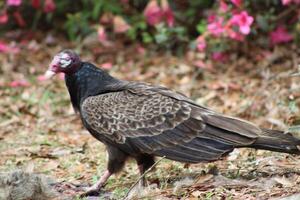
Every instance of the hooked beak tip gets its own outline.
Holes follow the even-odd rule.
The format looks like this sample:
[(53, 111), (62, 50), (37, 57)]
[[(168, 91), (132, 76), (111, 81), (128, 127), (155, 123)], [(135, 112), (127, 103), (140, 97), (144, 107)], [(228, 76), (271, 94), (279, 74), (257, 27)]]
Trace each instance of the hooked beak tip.
[(50, 70), (47, 70), (44, 75), (46, 79), (50, 79), (51, 78), (55, 75), (56, 75), (56, 73)]

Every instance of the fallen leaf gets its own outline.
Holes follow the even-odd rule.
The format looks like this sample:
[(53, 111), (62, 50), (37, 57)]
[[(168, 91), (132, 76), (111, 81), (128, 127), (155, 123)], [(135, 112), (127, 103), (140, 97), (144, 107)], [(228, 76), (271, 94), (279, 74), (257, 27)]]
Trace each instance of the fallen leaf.
[(19, 87), (26, 87), (30, 86), (29, 82), (26, 80), (14, 80), (16, 81), (12, 81), (9, 85), (9, 86), (14, 88)]
[(203, 175), (198, 177), (196, 182), (194, 183), (197, 184), (201, 184), (206, 182), (210, 180), (215, 176), (211, 174), (205, 174), (207, 175)]
[(191, 192), (192, 196), (199, 198), (203, 192), (202, 192), (198, 190), (197, 190), (195, 191), (193, 191), (192, 194)]
[(293, 183), (288, 179), (286, 177), (282, 176), (283, 177), (275, 177), (274, 179), (276, 182), (280, 184), (284, 187), (293, 187), (294, 185), (294, 183)]
[(106, 63), (101, 64), (101, 66), (103, 69), (110, 70), (113, 66), (114, 65), (110, 62), (106, 62)]

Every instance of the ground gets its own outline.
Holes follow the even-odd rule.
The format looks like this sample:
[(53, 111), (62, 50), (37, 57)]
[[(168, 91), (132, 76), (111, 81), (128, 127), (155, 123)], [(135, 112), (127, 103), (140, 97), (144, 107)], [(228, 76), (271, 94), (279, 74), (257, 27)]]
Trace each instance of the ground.
[[(57, 183), (55, 188), (61, 196), (78, 199), (82, 188), (96, 181), (106, 167), (106, 155), (104, 146), (96, 140), (84, 129), (78, 116), (73, 110), (63, 80), (58, 76), (52, 80), (45, 80), (40, 76), (47, 68), (52, 56), (68, 44), (47, 46), (47, 44), (32, 42), (31, 47), (23, 47), (19, 53), (14, 55), (0, 54), (1, 69), (3, 73), (0, 79), (0, 171), (9, 171), (19, 168), (25, 169), (29, 165), (34, 166), (34, 172), (41, 173), (53, 178)], [(268, 51), (255, 47), (245, 50), (249, 53), (233, 53), (225, 63), (207, 62), (208, 67), (200, 68), (195, 66), (195, 61), (205, 56), (191, 51), (182, 56), (174, 56), (162, 51), (156, 52), (152, 50), (146, 51), (137, 46), (121, 47), (109, 51), (105, 48), (81, 49), (83, 59), (108, 69), (111, 74), (122, 79), (143, 81), (166, 86), (186, 94), (198, 103), (219, 112), (249, 120), (263, 127), (292, 131), (298, 134), (300, 95), (300, 77), (291, 76), (297, 69), (299, 51), (296, 46), (286, 45)], [(300, 165), (299, 156), (252, 149), (238, 149), (222, 160), (211, 163), (204, 163), (189, 165), (164, 159), (150, 172), (146, 175), (150, 186), (140, 193), (139, 199), (269, 199), (283, 197), (300, 192)], [(135, 162), (129, 160), (124, 170), (110, 179), (103, 193), (106, 198), (122, 199), (139, 176)], [(15, 83), (24, 79), (29, 81), (25, 84)]]

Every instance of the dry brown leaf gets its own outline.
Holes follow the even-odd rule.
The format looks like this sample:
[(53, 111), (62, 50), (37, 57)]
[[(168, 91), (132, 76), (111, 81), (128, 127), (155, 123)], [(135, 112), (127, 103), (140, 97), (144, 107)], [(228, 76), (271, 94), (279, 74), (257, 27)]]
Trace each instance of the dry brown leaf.
[(275, 177), (274, 180), (278, 183), (282, 185), (284, 187), (293, 187), (294, 185), (294, 183), (292, 182), (287, 178), (283, 176), (281, 177)]
[(190, 194), (193, 194), (191, 195), (197, 198), (199, 198), (203, 192), (197, 190), (195, 191), (194, 191)]
[(199, 176), (196, 181), (195, 184), (201, 184), (206, 182), (210, 180), (215, 176), (211, 174), (207, 174), (205, 175)]

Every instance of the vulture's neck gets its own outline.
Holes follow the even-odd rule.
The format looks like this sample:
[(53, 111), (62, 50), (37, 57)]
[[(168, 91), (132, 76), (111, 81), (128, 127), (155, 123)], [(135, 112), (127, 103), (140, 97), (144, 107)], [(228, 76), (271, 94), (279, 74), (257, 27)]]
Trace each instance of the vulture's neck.
[(73, 107), (76, 111), (80, 111), (80, 105), (83, 101), (87, 97), (105, 93), (110, 92), (114, 90), (113, 88), (121, 88), (116, 86), (122, 86), (125, 82), (114, 78), (107, 73), (91, 64), (92, 63), (82, 62), (80, 66), (77, 71), (71, 74), (66, 74), (65, 79), (66, 85), (68, 89)]

